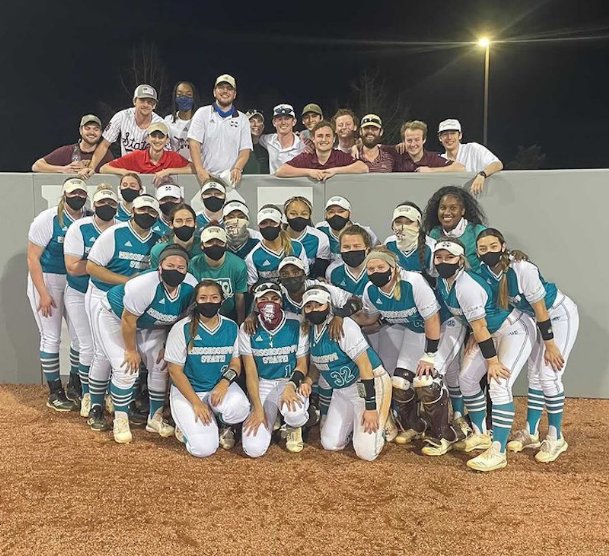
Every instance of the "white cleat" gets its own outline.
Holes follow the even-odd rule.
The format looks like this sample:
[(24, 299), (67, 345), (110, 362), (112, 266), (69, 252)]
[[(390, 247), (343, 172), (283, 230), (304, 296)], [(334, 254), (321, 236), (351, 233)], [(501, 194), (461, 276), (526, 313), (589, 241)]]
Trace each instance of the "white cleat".
[(105, 409), (108, 414), (113, 414), (114, 412), (114, 408), (112, 398), (110, 394), (106, 394), (104, 399), (105, 405)]
[(399, 432), (392, 442), (399, 445), (404, 445), (409, 443), (416, 439), (424, 438), (424, 433), (419, 433), (412, 429), (407, 429), (409, 430)]
[(132, 442), (132, 434), (130, 428), (128, 417), (125, 414), (125, 416), (114, 417), (113, 432), (114, 440), (118, 443), (124, 444)]
[(477, 433), (473, 433), (465, 439), (455, 443), (452, 447), (456, 450), (468, 453), (474, 450), (486, 450), (490, 448), (492, 444), (492, 439), (491, 435), (487, 433), (483, 434)]
[(467, 438), (473, 432), (468, 422), (465, 418), (461, 416), (454, 419), (452, 423), (453, 427), (458, 430), (462, 432), (463, 436)]
[(219, 437), (219, 443), (222, 448), (226, 450), (232, 449), (235, 445), (235, 437), (234, 432), (231, 427), (224, 427), (220, 430)]
[(515, 432), (507, 445), (507, 450), (516, 453), (523, 451), (525, 449), (535, 449), (540, 447), (539, 435), (531, 435), (527, 429), (522, 429)]
[(90, 393), (87, 393), (83, 395), (81, 402), (80, 412), (80, 416), (86, 418), (90, 415), (89, 414), (91, 407), (91, 400)]
[(482, 472), (487, 472), (497, 470), (507, 466), (506, 452), (500, 452), (500, 445), (498, 442), (494, 442), (488, 449), (478, 456), (467, 461), (466, 465), (471, 469)]
[(148, 417), (148, 419), (146, 427), (146, 431), (156, 433), (165, 438), (170, 437), (174, 435), (174, 427), (173, 427), (163, 420), (162, 414), (162, 410), (157, 410), (152, 418)]
[(454, 443), (447, 440), (443, 438), (439, 440), (435, 439), (426, 438), (427, 445), (422, 448), (422, 454), (429, 456), (439, 456), (443, 455), (452, 450)]
[(398, 435), (399, 431), (392, 414), (391, 415), (391, 411), (388, 415), (386, 423), (385, 422), (384, 432), (385, 442), (393, 442)]
[(288, 451), (294, 453), (298, 453), (302, 451), (304, 447), (304, 444), (302, 436), (302, 427), (292, 428), (294, 427), (287, 427), (286, 432), (287, 432), (286, 441), (286, 447)]
[(558, 440), (548, 438), (544, 439), (538, 452), (535, 456), (536, 461), (543, 463), (549, 463), (555, 461), (557, 457), (568, 449), (568, 444), (562, 435)]

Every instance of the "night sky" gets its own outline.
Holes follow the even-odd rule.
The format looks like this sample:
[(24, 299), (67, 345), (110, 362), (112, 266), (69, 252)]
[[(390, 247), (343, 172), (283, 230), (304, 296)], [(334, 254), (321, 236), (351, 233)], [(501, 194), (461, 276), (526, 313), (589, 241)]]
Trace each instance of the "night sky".
[[(482, 141), (483, 50), (474, 46), (398, 45), (398, 41), (449, 42), (472, 41), (482, 34), (501, 39), (596, 35), (609, 36), (609, 4), (605, 1), (508, 1), (474, 0), (413, 2), (407, 0), (380, 1), (210, 3), (202, 1), (88, 2), (33, 0), (26, 2), (3, 2), (0, 24), (2, 31), (0, 109), (5, 128), (0, 157), (0, 171), (28, 171), (33, 161), (58, 146), (76, 141), (79, 118), (86, 113), (98, 113), (106, 123), (110, 110), (131, 107), (131, 94), (122, 89), (119, 68), (129, 65), (131, 48), (145, 41), (156, 46), (166, 70), (167, 84), (158, 112), (165, 117), (173, 84), (178, 80), (192, 80), (198, 86), (204, 105), (210, 101), (214, 78), (223, 72), (234, 74), (238, 83), (237, 107), (243, 110), (253, 106), (270, 113), (275, 103), (290, 102), (298, 112), (306, 102), (318, 102), (329, 116), (339, 106), (357, 106), (351, 85), (365, 71), (379, 76), (390, 96), (403, 98), (400, 119), (420, 118), (430, 124), (429, 150), (441, 149), (434, 135), (440, 119), (459, 117), (464, 128), (464, 141)], [(609, 139), (609, 39), (552, 43), (506, 43), (491, 46), (489, 146), (505, 163), (513, 159), (518, 146), (540, 145), (546, 156), (544, 168), (608, 167)]]

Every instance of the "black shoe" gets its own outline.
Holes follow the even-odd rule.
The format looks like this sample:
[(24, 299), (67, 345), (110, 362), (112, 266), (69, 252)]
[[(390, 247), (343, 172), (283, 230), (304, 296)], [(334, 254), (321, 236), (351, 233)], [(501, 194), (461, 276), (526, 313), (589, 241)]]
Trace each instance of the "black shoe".
[(67, 398), (63, 388), (50, 393), (47, 402), (46, 406), (59, 412), (67, 412), (74, 411), (78, 409), (74, 403)]
[(82, 398), (82, 388), (79, 375), (70, 374), (70, 378), (66, 388), (66, 397), (70, 400), (80, 409), (80, 406)]
[(94, 405), (91, 409), (88, 416), (87, 423), (93, 431), (106, 431), (110, 429), (110, 425), (107, 422), (104, 416), (103, 407), (99, 405)]
[(136, 406), (134, 402), (131, 402), (128, 413), (129, 423), (134, 426), (146, 426), (148, 419), (148, 412), (144, 413), (139, 411)]

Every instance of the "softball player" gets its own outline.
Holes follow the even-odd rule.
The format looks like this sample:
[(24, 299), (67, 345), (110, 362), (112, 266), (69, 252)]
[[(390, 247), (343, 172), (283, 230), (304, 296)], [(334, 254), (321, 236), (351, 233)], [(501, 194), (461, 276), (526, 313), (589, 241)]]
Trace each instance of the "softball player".
[(260, 280), (268, 280), (277, 281), (279, 276), (278, 267), (282, 259), (287, 256), (294, 255), (303, 261), (305, 268), (305, 273), (308, 274), (309, 270), (307, 255), (303, 245), (298, 241), (290, 239), (287, 233), (281, 229), (282, 213), (275, 205), (264, 205), (258, 213), (257, 220), (262, 239), (260, 243), (254, 247), (245, 260), (248, 270), (248, 285), (252, 286)]
[(170, 331), (166, 344), (165, 359), (169, 365), (169, 371), (173, 384), (170, 391), (171, 410), (174, 421), (182, 432), (187, 451), (195, 457), (208, 457), (216, 452), (220, 442), (216, 416), (220, 422), (231, 425), (243, 422), (250, 414), (250, 404), (240, 387), (234, 382), (242, 370), (238, 347), (238, 328), (236, 323), (218, 314), (223, 301), (223, 291), (221, 285), (211, 280), (204, 280), (196, 286), (193, 296), (195, 304), (189, 316), (177, 322)]
[(150, 407), (146, 430), (167, 437), (173, 435), (175, 429), (163, 421), (162, 415), (167, 385), (167, 372), (163, 354), (167, 331), (188, 309), (197, 283), (194, 277), (187, 273), (189, 258), (187, 252), (180, 247), (170, 245), (161, 252), (158, 270), (149, 270), (123, 284), (111, 288), (103, 299), (94, 317), (97, 321), (97, 329), (101, 331), (101, 348), (113, 367), (110, 390), (114, 407), (114, 440), (119, 443), (129, 443), (132, 439), (128, 416), (128, 408), (133, 396), (135, 380), (143, 358), (148, 374), (148, 384)]
[[(561, 453), (567, 450), (568, 445), (562, 433), (562, 423), (564, 403), (564, 389), (562, 378), (569, 356), (575, 342), (579, 326), (579, 317), (576, 304), (552, 283), (546, 282), (535, 265), (527, 261), (516, 261), (511, 258), (503, 235), (497, 229), (487, 228), (478, 236), (477, 251), (482, 262), (480, 273), (494, 291), (498, 292), (498, 304), (505, 309), (510, 305), (534, 318), (537, 324), (537, 333), (528, 365), (528, 395), (527, 428), (516, 432), (507, 446), (508, 451), (519, 452), (526, 448), (533, 449), (540, 448), (535, 457), (537, 461), (546, 463), (556, 460)], [(538, 429), (545, 402), (548, 414), (549, 430), (545, 440), (540, 443)]]
[(121, 222), (127, 222), (132, 218), (133, 202), (136, 197), (146, 192), (138, 173), (129, 173), (121, 177), (118, 190), (120, 198), (122, 199), (117, 211), (116, 219)]
[(245, 369), (247, 390), (253, 410), (244, 423), (242, 442), (245, 453), (251, 457), (259, 457), (265, 454), (270, 444), (273, 424), (280, 412), (287, 425), (287, 449), (291, 452), (299, 452), (303, 450), (302, 428), (308, 420), (308, 399), (296, 392), (307, 373), (308, 336), (301, 329), (300, 320), (297, 316), (282, 309), (283, 294), (280, 286), (272, 282), (263, 282), (254, 288), (254, 298), (257, 310), (258, 323), (256, 334), (249, 335), (241, 325), (239, 336), (239, 349)]
[[(76, 221), (86, 215), (85, 205), (87, 198), (87, 191), (85, 183), (76, 177), (65, 181), (62, 188), (62, 196), (57, 207), (49, 208), (38, 215), (31, 224), (28, 236), (27, 260), (28, 266), (27, 293), (40, 335), (40, 361), (50, 392), (47, 402), (47, 406), (58, 411), (71, 411), (77, 409), (75, 402), (79, 402), (81, 389), (78, 374), (78, 340), (69, 320), (64, 313), (64, 294), (66, 286), (66, 269), (64, 257), (64, 238), (69, 227)], [(62, 320), (65, 316), (68, 323), (71, 338), (70, 355), (71, 370), (68, 388), (70, 398), (67, 397), (60, 380), (59, 353)]]
[(86, 269), (90, 276), (90, 280), (86, 296), (86, 309), (91, 326), (94, 345), (94, 355), (89, 374), (89, 391), (91, 399), (91, 408), (88, 423), (93, 430), (105, 430), (107, 426), (103, 417), (102, 403), (109, 383), (111, 366), (102, 348), (102, 336), (104, 332), (98, 328), (96, 316), (102, 299), (112, 286), (126, 283), (130, 277), (149, 268), (151, 249), (160, 237), (151, 230), (157, 220), (160, 211), (158, 201), (150, 195), (144, 194), (137, 197), (133, 202), (133, 215), (130, 221), (113, 226), (101, 234), (90, 251)]
[(158, 219), (152, 229), (152, 231), (160, 236), (164, 236), (171, 233), (170, 218), (171, 213), (176, 207), (184, 202), (181, 188), (177, 185), (173, 183), (167, 183), (156, 188), (156, 198), (159, 203), (160, 214)]
[(102, 232), (117, 223), (115, 219), (118, 205), (118, 197), (108, 184), (99, 184), (93, 198), (94, 215), (81, 218), (68, 228), (64, 242), (64, 252), (65, 262), (68, 273), (64, 301), (67, 315), (71, 322), (79, 345), (79, 375), (82, 389), (81, 393), (82, 397), (80, 411), (81, 416), (88, 417), (90, 409), (90, 399), (88, 377), (94, 351), (90, 325), (85, 308), (85, 296), (89, 283), (89, 277), (86, 270), (87, 257), (94, 243)]
[(213, 222), (221, 225), (223, 221), (223, 207), (226, 201), (226, 186), (217, 179), (213, 178), (205, 181), (202, 185), (201, 190), (201, 197), (204, 207), (202, 211), (197, 214), (197, 228), (200, 230), (206, 226)]
[(287, 223), (286, 230), (291, 239), (299, 241), (304, 246), (307, 256), (310, 269), (310, 274), (312, 278), (324, 277), (331, 258), (330, 247), (328, 236), (318, 229), (312, 226), (311, 215), (312, 217), (312, 206), (309, 200), (304, 197), (296, 196), (288, 200), (284, 205), (284, 213)]
[(359, 327), (351, 318), (345, 318), (343, 322), (343, 337), (337, 341), (330, 337), (328, 326), (331, 309), (331, 295), (323, 286), (313, 286), (305, 291), (303, 312), (306, 320), (311, 326), (309, 334), (311, 363), (320, 371), (320, 383), (333, 389), (327, 417), (321, 428), (321, 443), (325, 450), (343, 450), (351, 438), (357, 457), (371, 462), (380, 454), (385, 441), (383, 430), (388, 416), (391, 396), (391, 381), (376, 353), (370, 348)]
[(368, 281), (365, 263), (365, 259), (372, 246), (371, 238), (366, 229), (356, 224), (352, 224), (344, 228), (340, 236), (339, 250), (341, 258), (331, 263), (326, 272), (326, 280), (335, 286), (343, 289), (356, 296), (361, 298)]
[(259, 232), (248, 227), (249, 223), (249, 209), (245, 204), (238, 200), (234, 200), (226, 203), (223, 208), (223, 225), (227, 234), (227, 246), (230, 251), (245, 260), (247, 256), (260, 241), (263, 238)]
[[(535, 337), (533, 320), (516, 309), (510, 311), (498, 307), (492, 290), (479, 274), (465, 269), (466, 259), (464, 244), (454, 238), (442, 238), (434, 247), (434, 264), (439, 275), (438, 289), (450, 312), (471, 326), (475, 343), (465, 353), (459, 377), (459, 384), (473, 427), (473, 433), (454, 447), (469, 452), (476, 449), (486, 449), (483, 453), (467, 462), (468, 467), (480, 471), (491, 471), (507, 466), (506, 447), (514, 416), (512, 386), (531, 352)], [(480, 387), (480, 380), (487, 373), (492, 404), (492, 437), (486, 432), (486, 399)]]

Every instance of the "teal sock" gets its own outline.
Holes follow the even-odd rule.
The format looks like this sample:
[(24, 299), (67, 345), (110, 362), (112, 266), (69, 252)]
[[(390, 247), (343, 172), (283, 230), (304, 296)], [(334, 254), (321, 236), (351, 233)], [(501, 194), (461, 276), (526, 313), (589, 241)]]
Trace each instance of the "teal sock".
[(459, 387), (452, 387), (448, 386), (449, 395), (453, 411), (454, 418), (462, 417), (465, 413), (465, 409), (463, 397)]
[(163, 408), (165, 401), (165, 391), (156, 391), (149, 389), (149, 399), (150, 401), (149, 416), (151, 419), (158, 410)]
[(100, 381), (92, 378), (89, 376), (88, 380), (89, 388), (89, 392), (91, 396), (91, 407), (98, 405), (98, 406), (102, 406), (104, 402), (104, 397), (105, 397), (109, 382), (109, 380), (104, 380)]
[(548, 435), (551, 438), (556, 439), (560, 438), (562, 431), (562, 425), (564, 406), (564, 398), (565, 400), (564, 392), (554, 396), (546, 396), (545, 399), (547, 409), (549, 426)]
[(112, 382), (110, 385), (110, 391), (115, 411), (115, 412), (119, 412), (128, 413), (128, 408), (132, 398), (133, 392), (133, 386), (126, 388), (121, 388), (117, 386)]
[(499, 442), (501, 446), (501, 452), (505, 452), (507, 443), (514, 419), (515, 411), (514, 401), (509, 403), (499, 405), (493, 404), (492, 413), (493, 435), (493, 442)]
[(89, 374), (90, 366), (79, 364), (78, 371), (81, 383), (82, 389), (82, 395), (89, 393)]
[(528, 433), (535, 436), (538, 432), (538, 428), (544, 407), (544, 396), (543, 391), (530, 388), (528, 390), (527, 421)]
[(60, 376), (59, 353), (49, 353), (41, 351), (40, 350), (39, 355), (41, 364), (45, 379), (48, 383), (53, 382), (60, 380)]
[(480, 433), (478, 434), (486, 433), (486, 398), (484, 393), (480, 390), (472, 396), (463, 396), (464, 403), (469, 415), (475, 433)]
[(318, 386), (319, 400), (319, 408), (321, 416), (327, 415), (331, 400), (332, 396), (333, 390), (332, 388), (325, 388)]
[(79, 352), (70, 346), (69, 354), (70, 366), (70, 375), (79, 375)]

